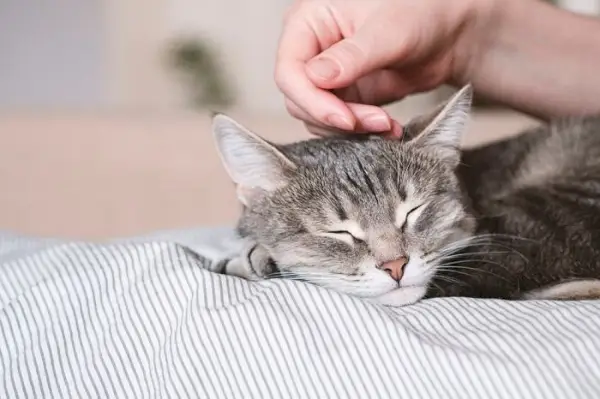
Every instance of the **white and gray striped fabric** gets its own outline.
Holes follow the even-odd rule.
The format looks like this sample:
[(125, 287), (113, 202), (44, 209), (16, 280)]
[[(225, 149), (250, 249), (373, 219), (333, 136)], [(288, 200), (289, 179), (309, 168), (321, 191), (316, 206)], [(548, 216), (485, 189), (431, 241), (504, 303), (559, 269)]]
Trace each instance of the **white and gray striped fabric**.
[(228, 228), (163, 234), (148, 237), (92, 244), (28, 239), (7, 235), (0, 237), (0, 398), (406, 398), (512, 398), (556, 398), (561, 399), (600, 398), (600, 302), (511, 302), (457, 298), (429, 300), (401, 309), (384, 308), (303, 283), (277, 280), (254, 283), (210, 272), (211, 267), (237, 250), (235, 239)]

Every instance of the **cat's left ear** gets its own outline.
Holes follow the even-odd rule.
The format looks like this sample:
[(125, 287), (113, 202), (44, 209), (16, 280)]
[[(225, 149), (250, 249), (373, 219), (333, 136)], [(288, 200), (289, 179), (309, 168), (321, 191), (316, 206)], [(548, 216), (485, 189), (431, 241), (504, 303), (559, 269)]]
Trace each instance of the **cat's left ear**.
[(447, 163), (453, 168), (459, 164), (460, 160), (460, 150), (462, 138), (466, 130), (472, 103), (473, 91), (471, 85), (467, 85), (462, 88), (446, 103), (435, 110), (430, 114), (417, 118), (408, 124), (412, 124), (411, 129), (420, 132), (408, 143), (431, 153), (437, 158)]
[(219, 153), (226, 170), (237, 187), (238, 197), (242, 203), (246, 205), (255, 198), (273, 191), (286, 185), (292, 172), (297, 168), (289, 159), (271, 144), (244, 127), (228, 116), (221, 114), (213, 115), (212, 129)]

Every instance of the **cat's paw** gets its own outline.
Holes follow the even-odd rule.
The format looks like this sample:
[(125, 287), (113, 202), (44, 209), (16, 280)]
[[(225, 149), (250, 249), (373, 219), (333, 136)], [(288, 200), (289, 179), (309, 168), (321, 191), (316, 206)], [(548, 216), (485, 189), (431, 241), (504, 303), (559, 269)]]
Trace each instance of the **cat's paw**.
[(413, 304), (425, 297), (427, 290), (427, 286), (410, 286), (397, 289), (389, 292), (373, 299), (376, 303), (392, 307), (400, 307)]
[(257, 277), (249, 265), (244, 259), (243, 257), (238, 257), (230, 260), (226, 265), (222, 273), (226, 275), (234, 276), (249, 280), (255, 280)]
[(244, 247), (239, 257), (230, 260), (225, 267), (223, 273), (227, 275), (235, 276), (254, 281), (263, 279), (265, 278), (264, 273), (267, 269), (267, 265), (270, 259), (267, 251), (259, 245), (253, 244), (249, 244)]

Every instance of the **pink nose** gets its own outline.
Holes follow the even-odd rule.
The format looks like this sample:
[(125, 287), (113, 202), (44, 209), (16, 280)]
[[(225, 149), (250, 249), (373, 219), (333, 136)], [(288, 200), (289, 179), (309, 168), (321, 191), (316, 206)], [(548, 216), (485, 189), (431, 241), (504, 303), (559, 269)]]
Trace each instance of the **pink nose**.
[(382, 265), (382, 269), (388, 273), (395, 281), (400, 281), (403, 275), (403, 270), (405, 266), (408, 262), (408, 257), (401, 257), (397, 259), (389, 262), (387, 262)]

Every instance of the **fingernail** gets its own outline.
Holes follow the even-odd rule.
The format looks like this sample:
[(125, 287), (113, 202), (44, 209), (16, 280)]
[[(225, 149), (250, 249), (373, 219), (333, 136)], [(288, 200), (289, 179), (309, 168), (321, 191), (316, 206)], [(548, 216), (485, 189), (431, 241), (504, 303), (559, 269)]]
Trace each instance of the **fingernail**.
[(309, 62), (307, 66), (311, 73), (317, 77), (324, 80), (330, 80), (335, 78), (340, 74), (340, 70), (338, 65), (334, 61), (324, 58), (320, 58)]
[(376, 114), (366, 116), (363, 120), (361, 120), (363, 127), (367, 130), (374, 132), (381, 132), (390, 131), (392, 127), (391, 123), (388, 117), (384, 115)]
[(397, 138), (401, 138), (402, 137), (404, 132), (403, 130), (403, 126), (398, 123), (398, 122), (394, 120), (392, 123), (392, 127), (391, 132), (392, 135)]
[(331, 114), (333, 115), (329, 115), (326, 119), (329, 124), (340, 129), (345, 130), (351, 131), (354, 130), (354, 125), (351, 120), (344, 116), (335, 114)]
[(382, 137), (389, 140), (398, 140), (402, 138), (403, 134), (403, 127), (397, 121), (393, 120), (392, 121), (392, 126), (390, 131), (382, 134)]

